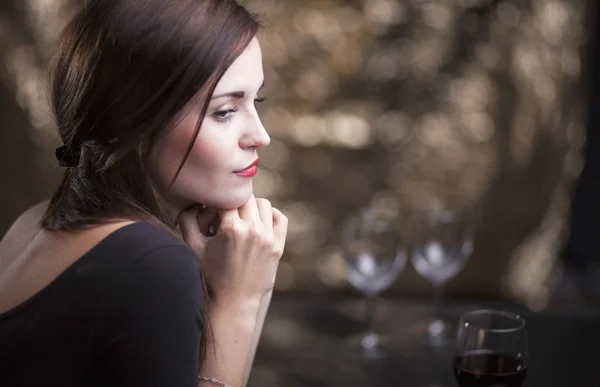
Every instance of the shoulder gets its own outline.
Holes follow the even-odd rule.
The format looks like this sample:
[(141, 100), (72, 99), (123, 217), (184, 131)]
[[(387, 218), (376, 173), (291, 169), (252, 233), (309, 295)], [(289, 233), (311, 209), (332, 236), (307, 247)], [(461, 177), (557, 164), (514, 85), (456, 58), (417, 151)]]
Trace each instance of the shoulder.
[(164, 282), (166, 287), (171, 281), (180, 282), (201, 282), (200, 268), (196, 254), (184, 243), (167, 231), (147, 223), (133, 223), (118, 230), (105, 239), (102, 244), (98, 244), (96, 253), (105, 259), (109, 265), (117, 266), (119, 270), (113, 270), (116, 276), (117, 283), (123, 286), (155, 286), (159, 282)]
[(113, 295), (110, 299), (116, 309), (123, 309), (130, 313), (138, 312), (144, 314), (154, 312), (166, 315), (171, 315), (179, 313), (190, 313), (194, 314), (202, 309), (203, 303), (203, 287), (200, 267), (195, 255), (185, 246), (173, 244), (174, 245), (161, 245), (136, 256), (126, 264), (114, 279)]
[(40, 230), (40, 226), (39, 224), (42, 217), (46, 211), (48, 206), (48, 199), (31, 207), (21, 214), (13, 223), (5, 234), (0, 240), (0, 244), (12, 242), (11, 244), (21, 244), (25, 242), (29, 242)]
[(115, 228), (106, 233), (99, 243), (97, 243), (91, 251), (95, 255), (101, 256), (108, 261), (117, 261), (118, 264), (127, 264), (149, 257), (154, 257), (169, 254), (175, 254), (178, 260), (197, 261), (195, 253), (184, 242), (169, 231), (149, 223), (141, 222), (132, 222)]
[(142, 334), (139, 327), (145, 324), (145, 331), (154, 333), (153, 328), (166, 330), (177, 320), (193, 324), (201, 323), (204, 298), (204, 289), (201, 272), (197, 257), (189, 247), (172, 236), (167, 232), (148, 224), (136, 223), (125, 227), (112, 235), (112, 239), (97, 251), (105, 262), (104, 272), (110, 276), (103, 276), (106, 283), (104, 290), (103, 303), (112, 316), (112, 320), (118, 330), (135, 326), (138, 333)]
[[(87, 288), (94, 289), (96, 299), (109, 310), (126, 314), (130, 312), (145, 314), (144, 308), (153, 308), (164, 302), (164, 307), (180, 305), (189, 308), (202, 308), (203, 290), (202, 276), (197, 256), (188, 246), (169, 232), (158, 227), (147, 223), (132, 223), (118, 229), (110, 234), (80, 258), (71, 271), (75, 273), (80, 283), (88, 283)], [(185, 300), (185, 304), (180, 303)]]
[(34, 226), (39, 229), (39, 222), (46, 211), (48, 206), (49, 201), (47, 200), (34, 205), (22, 213), (9, 228), (8, 233), (15, 233), (19, 231), (23, 230), (24, 227), (29, 227)]

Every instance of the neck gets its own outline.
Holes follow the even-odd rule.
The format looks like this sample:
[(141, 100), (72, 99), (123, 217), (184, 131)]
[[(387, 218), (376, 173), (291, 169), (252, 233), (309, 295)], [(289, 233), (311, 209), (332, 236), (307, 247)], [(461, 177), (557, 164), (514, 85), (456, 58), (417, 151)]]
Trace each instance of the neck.
[(167, 195), (164, 199), (166, 203), (166, 209), (169, 219), (172, 224), (176, 224), (181, 213), (188, 209), (196, 203), (181, 199), (182, 198), (177, 198), (171, 195)]

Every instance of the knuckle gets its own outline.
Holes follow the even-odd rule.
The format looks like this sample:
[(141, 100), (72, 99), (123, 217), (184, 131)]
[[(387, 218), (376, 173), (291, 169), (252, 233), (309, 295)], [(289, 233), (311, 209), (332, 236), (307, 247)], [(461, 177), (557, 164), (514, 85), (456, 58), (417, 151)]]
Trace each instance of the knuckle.
[(226, 235), (232, 235), (234, 232), (233, 225), (231, 224), (224, 224), (220, 226), (219, 230), (221, 234)]
[(286, 222), (288, 221), (288, 217), (280, 211), (279, 212), (279, 216), (282, 221)]
[(266, 207), (272, 207), (272, 206), (271, 202), (268, 199), (262, 198), (258, 199), (257, 198), (257, 203)]
[(278, 256), (279, 254), (280, 249), (281, 251), (280, 245), (277, 240), (274, 239), (276, 238), (270, 238), (267, 243), (267, 248), (269, 252), (269, 254), (273, 256)]
[(229, 237), (239, 236), (243, 234), (243, 225), (242, 225), (237, 222), (232, 222), (234, 223), (229, 223), (220, 227), (220, 231), (222, 231), (224, 235), (228, 236)]
[(271, 243), (269, 237), (263, 233), (262, 235), (258, 236), (257, 237), (258, 244), (263, 251), (268, 251), (270, 248)]
[(248, 230), (249, 228), (241, 222), (237, 222), (232, 225), (232, 232), (234, 236), (244, 236), (248, 234)]
[(273, 206), (273, 211), (276, 216), (277, 216), (278, 220), (282, 222), (286, 222), (288, 221), (288, 217), (282, 212), (278, 209), (274, 207)]
[(271, 254), (275, 260), (279, 260), (281, 257), (281, 249), (277, 246), (273, 246), (271, 250)]
[(255, 239), (261, 239), (262, 234), (261, 230), (256, 226), (254, 225), (252, 226), (247, 228), (247, 233), (250, 238)]

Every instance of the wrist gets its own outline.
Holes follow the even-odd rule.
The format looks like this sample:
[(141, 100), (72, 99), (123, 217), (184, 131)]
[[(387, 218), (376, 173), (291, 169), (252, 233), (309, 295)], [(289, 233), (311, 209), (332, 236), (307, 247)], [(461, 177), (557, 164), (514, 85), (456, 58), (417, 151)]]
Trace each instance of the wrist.
[(266, 302), (267, 304), (271, 301), (273, 293), (273, 289), (272, 289), (262, 295), (260, 302), (263, 306)]
[(209, 316), (210, 315), (215, 317), (232, 318), (236, 320), (255, 319), (256, 316), (260, 308), (261, 302), (261, 298), (251, 298), (243, 299), (239, 298), (229, 299), (224, 299), (216, 298), (210, 300), (208, 307)]

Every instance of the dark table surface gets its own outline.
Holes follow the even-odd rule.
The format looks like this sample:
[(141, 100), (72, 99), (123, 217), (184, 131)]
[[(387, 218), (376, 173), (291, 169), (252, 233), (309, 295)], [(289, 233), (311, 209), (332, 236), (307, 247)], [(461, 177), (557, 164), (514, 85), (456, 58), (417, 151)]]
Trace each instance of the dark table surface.
[[(287, 387), (360, 386), (455, 387), (451, 364), (454, 353), (453, 343), (440, 347), (432, 347), (423, 340), (424, 331), (433, 312), (428, 303), (424, 302), (385, 298), (380, 300), (377, 312), (377, 331), (387, 337), (391, 355), (380, 361), (363, 361), (351, 355), (347, 347), (349, 338), (364, 329), (364, 305), (359, 298), (340, 299), (323, 296), (295, 296), (275, 295), (264, 328), (249, 386)], [(440, 313), (450, 323), (453, 338), (457, 321), (461, 314), (469, 310), (488, 308), (500, 309), (519, 313), (526, 318), (530, 358), (526, 380), (523, 387), (600, 387), (600, 311), (589, 309), (557, 310), (534, 313), (516, 305), (500, 302), (474, 301), (447, 301)]]

